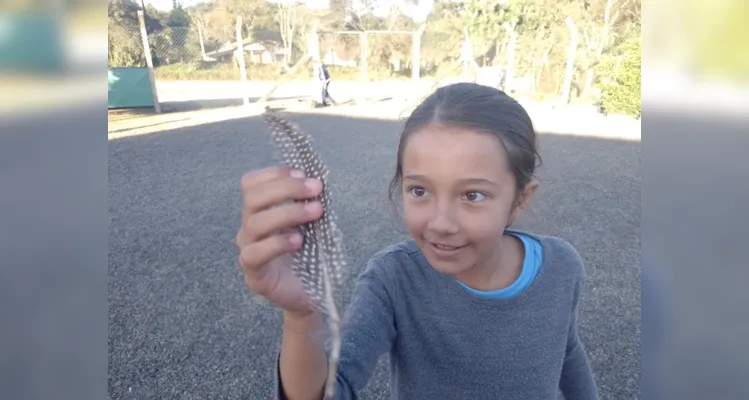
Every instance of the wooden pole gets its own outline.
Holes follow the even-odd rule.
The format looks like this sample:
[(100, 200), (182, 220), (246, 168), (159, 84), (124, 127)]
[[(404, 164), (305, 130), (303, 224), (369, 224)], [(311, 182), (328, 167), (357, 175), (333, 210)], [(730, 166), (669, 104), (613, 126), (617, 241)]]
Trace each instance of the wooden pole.
[(470, 66), (469, 62), (472, 58), (472, 47), (470, 41), (469, 33), (467, 27), (464, 27), (464, 39), (463, 44), (461, 50), (461, 61), (463, 65), (462, 72), (463, 76), (467, 75), (469, 66)]
[(368, 67), (367, 63), (368, 53), (368, 36), (366, 31), (360, 33), (361, 49), (361, 56), (360, 54), (361, 61), (360, 65), (361, 71), (361, 80), (365, 82), (368, 80), (368, 76), (367, 71)]
[(565, 21), (570, 31), (570, 41), (569, 46), (562, 93), (562, 104), (568, 104), (570, 99), (570, 92), (575, 58), (578, 42), (578, 33), (575, 25), (571, 17), (567, 17)]
[(245, 95), (247, 86), (247, 77), (245, 65), (245, 60), (243, 47), (242, 32), (242, 23), (241, 16), (237, 16), (236, 27), (236, 37), (237, 45), (236, 54), (239, 65), (240, 73), (240, 78), (242, 82), (242, 87), (241, 89), (243, 105), (245, 106), (249, 106), (249, 98)]
[(161, 113), (155, 81), (155, 76), (151, 54), (146, 28), (144, 20), (144, 15), (142, 10), (138, 10), (137, 12), (145, 56), (148, 69), (150, 83), (153, 97), (154, 109), (156, 113)]
[(207, 58), (205, 51), (204, 44), (203, 35), (200, 21), (198, 19), (197, 24), (198, 31), (199, 37), (199, 42), (201, 50), (201, 53), (203, 61), (208, 61)]
[(420, 78), (420, 66), (421, 42), (423, 34), (426, 28), (426, 24), (421, 24), (417, 30), (413, 33), (412, 40), (412, 81), (415, 85), (419, 82)]
[(514, 27), (507, 23), (504, 23), (504, 28), (510, 37), (509, 41), (506, 68), (505, 82), (503, 90), (510, 93), (512, 86), (512, 81), (514, 77), (515, 54), (516, 48), (517, 34)]

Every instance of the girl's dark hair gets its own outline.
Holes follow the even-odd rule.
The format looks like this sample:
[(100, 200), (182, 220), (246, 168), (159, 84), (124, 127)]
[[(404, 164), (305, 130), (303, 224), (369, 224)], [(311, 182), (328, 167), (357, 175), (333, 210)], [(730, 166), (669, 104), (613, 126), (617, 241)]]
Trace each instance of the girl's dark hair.
[(394, 193), (399, 189), (402, 179), (402, 159), (405, 146), (410, 135), (430, 124), (463, 128), (494, 135), (500, 141), (507, 153), (510, 167), (515, 177), (517, 190), (522, 190), (531, 180), (537, 167), (540, 163), (540, 156), (537, 151), (536, 134), (531, 120), (525, 109), (514, 99), (501, 90), (473, 83), (456, 83), (439, 88), (422, 102), (411, 114), (406, 121), (400, 139), (397, 156), (396, 170), (389, 187), (389, 195), (392, 203)]

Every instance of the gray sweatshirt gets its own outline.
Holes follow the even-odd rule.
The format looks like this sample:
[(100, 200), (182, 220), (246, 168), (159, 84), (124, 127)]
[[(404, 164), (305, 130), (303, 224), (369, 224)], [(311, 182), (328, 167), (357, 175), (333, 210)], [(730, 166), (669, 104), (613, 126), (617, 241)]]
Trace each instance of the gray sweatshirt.
[[(346, 313), (338, 375), (337, 399), (356, 399), (369, 380), (380, 356), (389, 352), (391, 399), (414, 400), (448, 399), (453, 400), (556, 400), (559, 388), (567, 400), (597, 400), (597, 389), (585, 348), (578, 335), (577, 311), (585, 275), (582, 261), (578, 253), (569, 243), (557, 237), (530, 235), (541, 243), (543, 261), (535, 279), (525, 290), (508, 299), (495, 299), (483, 297), (469, 291), (451, 276), (442, 274), (433, 269), (415, 243), (407, 241), (388, 247), (373, 256), (359, 278)], [(278, 399), (284, 399), (277, 364), (275, 389)]]

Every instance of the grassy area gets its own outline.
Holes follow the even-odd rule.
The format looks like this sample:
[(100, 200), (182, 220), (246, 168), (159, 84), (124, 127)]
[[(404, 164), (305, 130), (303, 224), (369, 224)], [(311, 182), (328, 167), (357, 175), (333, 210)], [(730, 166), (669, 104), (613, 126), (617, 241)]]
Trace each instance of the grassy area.
[[(194, 62), (190, 63), (178, 63), (155, 67), (155, 75), (158, 80), (171, 81), (236, 81), (240, 79), (239, 67), (231, 63), (215, 63)], [(261, 82), (278, 81), (284, 76), (285, 70), (279, 64), (269, 65), (248, 64), (246, 68), (248, 80)], [(362, 81), (361, 73), (359, 68), (349, 68), (332, 66), (327, 68), (335, 81)], [(368, 81), (389, 80), (410, 80), (411, 76), (408, 70), (398, 73), (371, 69), (366, 72)], [(538, 91), (534, 93), (514, 93), (517, 98), (528, 98), (538, 102), (557, 102), (561, 100), (561, 93)], [(428, 79), (443, 79), (461, 72), (455, 70), (454, 66), (447, 65), (428, 74), (422, 73), (421, 77)], [(300, 70), (293, 80), (313, 80), (311, 65)], [(588, 105), (593, 104), (595, 100), (571, 96), (570, 105)]]
[(239, 69), (231, 65), (219, 65), (213, 68), (205, 68), (197, 63), (185, 63), (183, 64), (173, 64), (157, 67), (154, 70), (157, 79), (166, 80), (237, 80), (239, 77)]
[[(155, 72), (157, 79), (168, 80), (238, 80), (240, 75), (238, 66), (231, 63), (213, 63), (195, 62), (193, 63), (179, 63), (156, 67)], [(266, 65), (248, 64), (246, 68), (248, 81), (271, 81), (280, 79), (286, 71), (279, 65)], [(334, 79), (340, 81), (356, 81), (361, 80), (361, 73), (359, 68), (349, 68), (332, 66), (327, 68)], [(402, 73), (398, 74), (387, 71), (367, 70), (367, 76), (368, 80), (410, 80), (410, 74)], [(312, 66), (301, 69), (295, 79), (312, 80)]]

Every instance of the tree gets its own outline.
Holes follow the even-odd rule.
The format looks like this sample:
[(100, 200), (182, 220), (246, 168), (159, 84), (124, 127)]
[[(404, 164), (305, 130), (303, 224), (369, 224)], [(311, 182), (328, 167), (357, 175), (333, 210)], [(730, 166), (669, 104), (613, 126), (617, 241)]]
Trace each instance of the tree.
[(108, 0), (108, 24), (109, 28), (108, 43), (108, 65), (111, 67), (120, 67), (145, 66), (145, 56), (141, 40), (139, 23), (137, 17), (137, 12), (140, 8), (139, 5), (129, 0)]
[(284, 59), (284, 63), (288, 66), (291, 59), (294, 39), (297, 26), (297, 9), (303, 7), (298, 5), (294, 0), (280, 2), (275, 5), (276, 11), (276, 20), (278, 24), (285, 51)]
[(224, 29), (229, 32), (228, 37), (233, 39), (235, 35), (235, 23), (237, 15), (242, 17), (242, 34), (244, 38), (251, 37), (253, 29), (275, 29), (276, 25), (274, 9), (268, 1), (264, 0), (217, 0), (218, 2), (216, 9), (224, 11), (226, 15), (231, 22), (225, 25)]
[(319, 23), (318, 28), (323, 31), (360, 30), (363, 30), (358, 17), (351, 8), (347, 0), (329, 0), (329, 6), (327, 10), (315, 13), (312, 19), (312, 23)]
[(471, 39), (471, 44), (475, 54), (485, 58), (488, 51), (494, 46), (495, 50), (494, 60), (497, 60), (498, 40), (503, 34), (505, 23), (510, 23), (513, 27), (517, 22), (518, 16), (516, 12), (518, 1), (512, 1), (504, 3), (499, 1), (477, 0), (471, 0), (465, 4), (462, 14), (465, 26), (467, 26), (469, 35)]
[(522, 23), (517, 27), (520, 38), (517, 48), (518, 58), (515, 63), (519, 66), (517, 73), (532, 77), (534, 87), (540, 87), (541, 79), (546, 72), (553, 70), (556, 65), (552, 52), (556, 49), (559, 55), (559, 63), (560, 71), (565, 59), (564, 45), (559, 45), (569, 38), (568, 30), (564, 21), (564, 13), (568, 13), (569, 5), (555, 0), (527, 0), (523, 8), (523, 16)]
[(587, 96), (594, 82), (595, 74), (595, 67), (599, 62), (603, 54), (609, 51), (629, 35), (632, 35), (630, 19), (639, 18), (639, 0), (594, 0), (589, 6), (584, 15), (582, 30), (584, 46), (580, 59), (582, 72), (584, 71), (585, 81), (582, 88), (582, 94)]
[(445, 62), (451, 62), (459, 58), (463, 35), (464, 24), (461, 18), (459, 5), (454, 3), (439, 2), (435, 4), (435, 9), (427, 20), (428, 28), (424, 34), (422, 42), (422, 59), (425, 63), (437, 66)]
[(639, 36), (633, 36), (602, 57), (597, 67), (597, 72), (602, 78), (602, 85), (603, 105), (608, 112), (627, 114), (639, 118), (641, 113), (641, 41)]
[(169, 12), (167, 20), (167, 25), (170, 27), (186, 27), (190, 26), (190, 18), (186, 10), (182, 7), (182, 3), (177, 0), (173, 0), (173, 9)]

